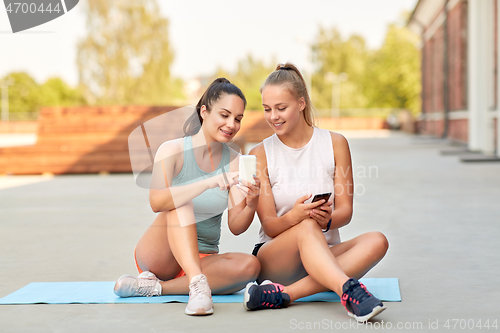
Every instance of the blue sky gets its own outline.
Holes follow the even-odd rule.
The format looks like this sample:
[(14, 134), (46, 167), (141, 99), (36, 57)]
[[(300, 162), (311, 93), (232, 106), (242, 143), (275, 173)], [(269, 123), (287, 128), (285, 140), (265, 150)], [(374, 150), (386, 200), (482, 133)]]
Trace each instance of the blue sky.
[[(290, 0), (258, 0), (237, 2), (228, 0), (195, 1), (159, 0), (162, 14), (170, 20), (169, 36), (174, 48), (175, 58), (172, 69), (174, 75), (187, 79), (212, 73), (220, 66), (228, 70), (234, 69), (238, 61), (250, 53), (256, 58), (270, 62), (273, 57), (280, 62), (290, 61), (305, 69), (309, 66), (308, 44), (314, 39), (320, 25), (324, 27), (337, 27), (345, 37), (355, 33), (362, 35), (371, 48), (379, 47), (382, 43), (388, 24), (397, 20), (403, 11), (412, 11), (418, 0), (312, 0), (308, 1)], [(76, 64), (76, 44), (85, 34), (85, 21), (83, 15), (81, 0), (79, 5), (62, 17), (24, 32), (12, 34), (5, 9), (0, 7), (0, 78), (11, 71), (26, 71), (40, 83), (52, 76), (59, 76), (72, 85), (77, 85), (78, 75)]]

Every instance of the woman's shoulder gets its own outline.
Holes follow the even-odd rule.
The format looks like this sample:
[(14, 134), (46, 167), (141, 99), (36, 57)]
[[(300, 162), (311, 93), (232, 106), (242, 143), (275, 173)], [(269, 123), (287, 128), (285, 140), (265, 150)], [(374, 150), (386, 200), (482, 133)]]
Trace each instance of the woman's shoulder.
[(334, 154), (336, 159), (340, 157), (341, 154), (346, 156), (346, 154), (350, 155), (350, 151), (348, 142), (344, 135), (341, 134), (336, 132), (330, 131), (329, 131), (332, 142)]
[(330, 131), (328, 131), (331, 137), (333, 145), (334, 144), (347, 144), (347, 140), (344, 135), (341, 134), (341, 133)]
[(332, 143), (334, 148), (336, 147), (334, 146), (343, 146), (347, 145), (347, 140), (344, 135), (340, 133), (321, 128), (315, 127), (315, 131), (319, 133), (319, 134), (318, 138), (322, 138), (319, 140), (326, 140), (330, 139)]
[(252, 148), (249, 152), (250, 155), (254, 155), (257, 157), (258, 165), (260, 165), (264, 167), (264, 168), (267, 167), (267, 159), (263, 141)]
[(250, 155), (254, 155), (258, 157), (260, 156), (264, 156), (265, 158), (265, 152), (264, 143), (262, 142), (252, 148), (249, 152)]
[(347, 141), (347, 139), (340, 133), (317, 127), (313, 127), (315, 128), (315, 131), (319, 132), (321, 136), (328, 137), (329, 137), (333, 140), (332, 141), (338, 142)]
[(175, 154), (178, 154), (184, 151), (184, 139), (186, 138), (177, 138), (179, 139), (170, 140), (165, 142), (161, 144), (156, 153), (155, 160), (155, 161), (170, 157)]

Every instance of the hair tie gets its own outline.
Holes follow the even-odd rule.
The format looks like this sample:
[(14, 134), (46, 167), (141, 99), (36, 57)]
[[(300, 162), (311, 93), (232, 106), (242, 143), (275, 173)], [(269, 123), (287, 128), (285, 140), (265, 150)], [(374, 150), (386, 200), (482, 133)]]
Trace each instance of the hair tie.
[(280, 70), (291, 70), (291, 68), (283, 66), (278, 69)]

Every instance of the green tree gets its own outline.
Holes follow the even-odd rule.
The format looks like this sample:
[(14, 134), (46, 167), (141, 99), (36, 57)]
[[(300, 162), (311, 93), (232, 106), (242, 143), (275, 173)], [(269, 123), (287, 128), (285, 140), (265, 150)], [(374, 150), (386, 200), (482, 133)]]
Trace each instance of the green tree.
[(311, 47), (313, 58), (313, 63), (315, 68), (312, 80), (312, 93), (314, 105), (318, 109), (330, 109), (332, 104), (332, 88), (333, 82), (328, 81), (328, 73), (338, 74), (345, 73), (348, 75), (348, 80), (342, 83), (341, 98), (340, 108), (363, 108), (367, 106), (367, 101), (364, 95), (364, 75), (369, 54), (365, 41), (360, 35), (352, 35), (348, 39), (343, 40), (339, 30), (335, 28), (328, 29), (321, 27), (319, 32)]
[(40, 93), (41, 97), (40, 104), (43, 106), (69, 106), (82, 105), (86, 104), (80, 91), (69, 86), (61, 79), (57, 77), (49, 78), (45, 83), (40, 86)]
[(126, 2), (113, 2), (97, 0), (88, 0), (85, 5), (88, 32), (86, 37), (79, 42), (77, 59), (81, 89), (89, 104), (170, 104), (178, 102), (182, 97), (182, 81), (171, 78), (170, 67), (173, 61), (173, 53), (168, 38), (168, 21), (160, 15), (159, 7), (156, 0), (130, 0)]
[(317, 109), (330, 109), (332, 104), (332, 82), (328, 81), (328, 72), (336, 74), (344, 73), (348, 74), (348, 80), (342, 83), (340, 108), (402, 108), (410, 110), (415, 114), (420, 110), (420, 100), (419, 96), (421, 88), (420, 77), (420, 55), (417, 47), (418, 37), (404, 27), (405, 19), (399, 19), (400, 22), (389, 25), (384, 43), (379, 50), (368, 50), (364, 40), (361, 36), (353, 35), (344, 41), (338, 30), (334, 28), (328, 29), (321, 28), (312, 46), (313, 60), (315, 67), (315, 72), (313, 76), (313, 101)]
[(70, 106), (86, 104), (86, 103), (78, 89), (73, 88), (67, 85), (62, 79), (55, 77), (48, 79), (44, 84), (40, 85), (28, 74), (24, 72), (14, 72), (5, 76), (1, 81), (5, 80), (9, 82), (8, 90), (9, 106), (9, 112), (12, 116), (12, 119), (32, 119), (37, 113), (42, 106)]
[(14, 114), (18, 113), (18, 119), (21, 114), (25, 115), (28, 113), (33, 113), (37, 112), (40, 106), (41, 98), (41, 92), (39, 86), (35, 80), (25, 72), (14, 72), (5, 76), (1, 81), (5, 80), (9, 82), (8, 91), (9, 113)]
[(260, 88), (269, 74), (275, 69), (275, 62), (273, 59), (270, 65), (266, 65), (263, 61), (255, 59), (252, 55), (248, 54), (246, 57), (238, 62), (236, 73), (231, 73), (219, 67), (215, 77), (225, 77), (228, 79), (242, 90), (247, 100), (247, 110), (263, 110), (262, 101), (260, 92)]
[(367, 67), (367, 79), (369, 82), (366, 87), (365, 93), (369, 100), (368, 107), (379, 107), (402, 108), (409, 110), (416, 115), (420, 110), (421, 73), (420, 70), (420, 53), (417, 47), (418, 37), (406, 28), (397, 24), (391, 24), (386, 35), (384, 43), (381, 48), (374, 53)]

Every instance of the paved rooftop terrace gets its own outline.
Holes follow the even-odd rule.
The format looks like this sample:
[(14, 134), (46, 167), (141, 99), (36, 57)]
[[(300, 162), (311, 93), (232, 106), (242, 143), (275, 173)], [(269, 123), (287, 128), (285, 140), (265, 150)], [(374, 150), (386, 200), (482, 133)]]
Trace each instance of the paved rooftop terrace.
[[(451, 329), (472, 324), (500, 321), (497, 301), (500, 297), (497, 285), (500, 274), (500, 163), (460, 163), (458, 156), (440, 156), (439, 150), (450, 146), (446, 141), (397, 133), (363, 135), (346, 132), (351, 147), (356, 188), (353, 222), (341, 229), (341, 238), (346, 239), (371, 230), (381, 231), (389, 238), (390, 248), (382, 262), (368, 273), (367, 277), (398, 277), (400, 283), (402, 303), (386, 303), (387, 309), (370, 326), (357, 324), (348, 316), (340, 303), (297, 303), (287, 309), (246, 312), (241, 304), (216, 304), (215, 315), (195, 319), (183, 314), (185, 304), (110, 304), (32, 305), (0, 306), (0, 332), (271, 332), (310, 331), (316, 326), (317, 331), (351, 330), (363, 332), (390, 327), (396, 331), (434, 331), (429, 326), (445, 332), (447, 319)], [(111, 281), (126, 273), (136, 274), (132, 254), (135, 244), (154, 217), (149, 207), (147, 190), (137, 187), (131, 174), (106, 175), (80, 175), (49, 177), (0, 177), (0, 298), (32, 282), (51, 281)], [(238, 237), (231, 235), (224, 223), (220, 252), (235, 251), (250, 252), (257, 238), (258, 224), (257, 218), (249, 231)], [(498, 330), (475, 327), (472, 331)]]

